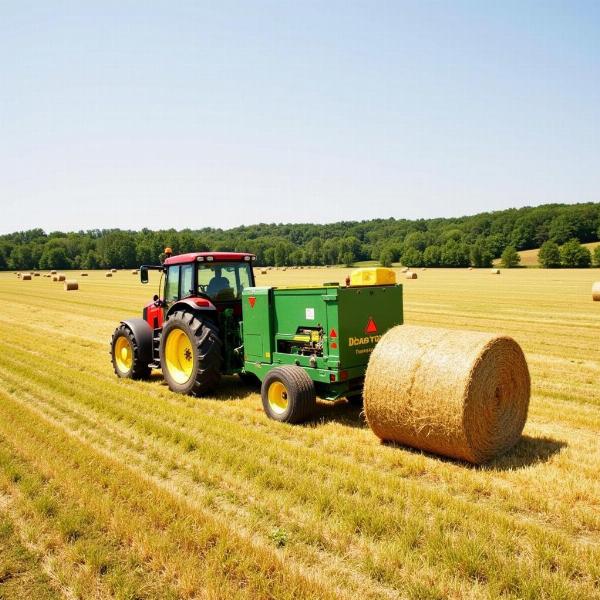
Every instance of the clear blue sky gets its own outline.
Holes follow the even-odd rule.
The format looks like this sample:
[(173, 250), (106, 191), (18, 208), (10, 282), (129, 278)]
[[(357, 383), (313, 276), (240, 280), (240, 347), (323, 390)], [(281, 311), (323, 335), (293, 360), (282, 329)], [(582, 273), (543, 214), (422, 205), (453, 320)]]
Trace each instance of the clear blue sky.
[(343, 219), (450, 216), (539, 203), (600, 201), (600, 1), (367, 2), (337, 1), (256, 2), (0, 1), (0, 233), (39, 226), (52, 229), (231, 226), (261, 222), (328, 222)]

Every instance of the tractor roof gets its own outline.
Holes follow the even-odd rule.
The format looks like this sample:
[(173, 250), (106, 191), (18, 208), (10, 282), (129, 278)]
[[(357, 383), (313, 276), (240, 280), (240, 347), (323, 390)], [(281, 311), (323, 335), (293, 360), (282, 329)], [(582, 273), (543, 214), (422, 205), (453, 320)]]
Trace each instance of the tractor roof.
[(188, 253), (169, 257), (164, 262), (165, 265), (181, 264), (196, 262), (200, 256), (204, 258), (212, 257), (212, 261), (226, 261), (241, 262), (254, 260), (254, 255), (249, 253), (227, 252), (196, 252), (194, 253)]

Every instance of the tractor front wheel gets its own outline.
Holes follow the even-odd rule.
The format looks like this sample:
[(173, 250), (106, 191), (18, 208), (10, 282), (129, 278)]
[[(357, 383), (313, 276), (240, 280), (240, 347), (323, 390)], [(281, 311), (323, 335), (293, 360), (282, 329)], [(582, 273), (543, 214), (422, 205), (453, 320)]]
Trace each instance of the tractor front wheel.
[(270, 418), (282, 422), (297, 423), (307, 420), (312, 414), (316, 406), (316, 397), (314, 384), (304, 369), (296, 366), (282, 366), (271, 369), (264, 378), (261, 389), (261, 394), (264, 411)]
[(141, 360), (141, 354), (138, 342), (133, 332), (127, 325), (122, 324), (116, 328), (113, 334), (111, 342), (111, 359), (114, 371), (117, 376), (122, 378), (139, 379), (147, 379), (150, 375), (151, 370), (149, 366)]
[(194, 313), (186, 311), (176, 311), (164, 324), (161, 337), (160, 352), (161, 367), (166, 381), (171, 390), (180, 393), (198, 396), (205, 395), (214, 390), (220, 379), (220, 369), (222, 360), (221, 351), (221, 342), (217, 326), (208, 319), (203, 319)]

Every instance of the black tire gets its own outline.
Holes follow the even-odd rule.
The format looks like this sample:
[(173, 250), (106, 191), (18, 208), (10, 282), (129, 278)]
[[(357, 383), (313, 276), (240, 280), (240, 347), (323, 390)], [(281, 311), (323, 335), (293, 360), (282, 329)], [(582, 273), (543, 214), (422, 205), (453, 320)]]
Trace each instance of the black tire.
[[(217, 325), (211, 321), (189, 311), (182, 310), (174, 312), (164, 324), (161, 336), (160, 349), (160, 358), (163, 375), (170, 389), (175, 392), (197, 396), (202, 396), (212, 392), (219, 383), (221, 375), (220, 371), (222, 362), (222, 345)], [(185, 343), (182, 333), (186, 335), (189, 343), (184, 350), (184, 355), (179, 362), (172, 360), (176, 338), (181, 339)], [(177, 369), (177, 364), (182, 364), (186, 370)], [(168, 342), (171, 335), (175, 337), (172, 342)], [(189, 376), (184, 379), (189, 370)]]
[[(118, 377), (134, 379), (148, 379), (151, 373), (151, 369), (148, 364), (141, 360), (142, 353), (139, 343), (131, 329), (126, 324), (121, 324), (115, 330), (112, 336), (110, 354), (114, 372)], [(121, 353), (125, 348), (125, 354)]]
[[(268, 417), (277, 421), (289, 423), (299, 423), (310, 418), (316, 406), (316, 397), (314, 384), (304, 369), (296, 366), (282, 366), (271, 369), (264, 378), (261, 389), (261, 395), (264, 410)], [(281, 403), (277, 402), (274, 397), (281, 397)]]

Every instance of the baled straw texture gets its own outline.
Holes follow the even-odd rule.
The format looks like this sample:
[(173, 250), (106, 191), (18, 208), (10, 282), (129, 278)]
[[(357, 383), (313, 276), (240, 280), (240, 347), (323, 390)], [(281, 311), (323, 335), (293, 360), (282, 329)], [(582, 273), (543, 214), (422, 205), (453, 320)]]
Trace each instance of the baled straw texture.
[(600, 301), (600, 280), (599, 282), (595, 282), (592, 287), (592, 295), (593, 301)]
[(82, 277), (87, 277), (88, 275), (88, 273), (87, 272), (83, 272), (79, 275)]
[(267, 270), (266, 269), (262, 269), (261, 272), (262, 275), (266, 275), (267, 274)]
[(52, 275), (56, 275), (57, 273), (57, 271), (55, 270), (51, 270), (50, 273)]
[(112, 277), (112, 273), (111, 272), (107, 272), (105, 275), (105, 277), (109, 278)]
[(491, 272), (491, 274), (494, 274), (499, 275), (500, 274), (500, 270), (498, 269), (492, 269)]
[(62, 274), (58, 274), (57, 277), (57, 281), (62, 282), (66, 280), (66, 275)]
[(23, 274), (21, 278), (23, 279), (21, 280), (31, 280), (32, 278), (33, 277), (29, 274)]
[(78, 282), (75, 280), (66, 280), (64, 284), (64, 289), (65, 291), (69, 291), (78, 290)]
[(364, 410), (369, 426), (381, 440), (393, 441), (430, 452), (479, 464), (510, 449), (519, 440), (526, 421), (530, 394), (530, 378), (527, 364), (521, 348), (512, 338), (484, 333), (402, 325), (390, 329), (377, 344), (369, 360), (364, 389)]
[(112, 273), (116, 273), (117, 271), (117, 269), (113, 268), (111, 270)]
[(418, 274), (415, 272), (408, 272), (405, 274), (405, 278), (408, 279), (416, 279), (418, 278)]
[(59, 279), (58, 280), (58, 275), (52, 275), (52, 280), (53, 282), (57, 282)]

